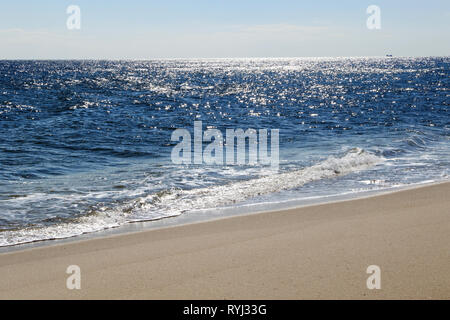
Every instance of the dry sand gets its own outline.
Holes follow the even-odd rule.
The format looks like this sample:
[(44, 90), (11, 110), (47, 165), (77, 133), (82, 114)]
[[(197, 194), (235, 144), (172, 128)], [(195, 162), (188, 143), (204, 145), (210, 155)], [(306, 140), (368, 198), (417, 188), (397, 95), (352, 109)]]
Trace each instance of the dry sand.
[[(295, 299), (386, 299), (425, 298), (450, 299), (450, 182), (368, 198), (230, 218), (214, 221), (55, 245), (15, 252), (0, 254), (0, 299), (70, 299), (74, 298), (103, 299)], [(81, 269), (81, 290), (67, 290), (66, 285), (66, 267), (77, 264)], [(381, 290), (368, 290), (366, 286), (366, 267), (377, 264), (381, 269)]]

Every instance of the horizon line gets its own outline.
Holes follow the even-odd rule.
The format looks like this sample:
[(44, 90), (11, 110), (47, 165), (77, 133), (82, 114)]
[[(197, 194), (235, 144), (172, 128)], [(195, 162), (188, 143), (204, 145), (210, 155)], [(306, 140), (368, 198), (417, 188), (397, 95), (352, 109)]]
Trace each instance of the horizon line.
[(397, 55), (385, 54), (387, 55), (355, 56), (294, 56), (286, 57), (280, 56), (254, 57), (250, 56), (234, 57), (164, 57), (142, 58), (0, 58), (0, 61), (140, 61), (163, 60), (219, 60), (242, 59), (313, 59), (325, 59), (348, 58), (448, 58), (450, 55), (426, 55), (428, 56), (414, 55), (406, 56), (402, 55), (396, 56)]

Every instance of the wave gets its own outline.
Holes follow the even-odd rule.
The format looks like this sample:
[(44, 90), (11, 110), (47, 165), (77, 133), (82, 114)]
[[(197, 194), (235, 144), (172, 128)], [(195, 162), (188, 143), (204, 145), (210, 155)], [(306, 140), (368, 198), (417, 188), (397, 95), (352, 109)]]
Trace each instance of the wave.
[(227, 184), (188, 190), (174, 189), (165, 190), (132, 200), (114, 207), (103, 207), (77, 218), (72, 218), (64, 222), (44, 227), (35, 227), (0, 232), (0, 246), (8, 246), (38, 241), (67, 238), (120, 226), (131, 222), (156, 220), (176, 216), (190, 211), (234, 205), (257, 196), (266, 195), (300, 187), (304, 184), (318, 180), (335, 178), (354, 172), (368, 169), (384, 161), (384, 158), (359, 148), (353, 148), (340, 157), (332, 156), (311, 166), (302, 169), (278, 173), (269, 171), (263, 176), (243, 181), (239, 181)]

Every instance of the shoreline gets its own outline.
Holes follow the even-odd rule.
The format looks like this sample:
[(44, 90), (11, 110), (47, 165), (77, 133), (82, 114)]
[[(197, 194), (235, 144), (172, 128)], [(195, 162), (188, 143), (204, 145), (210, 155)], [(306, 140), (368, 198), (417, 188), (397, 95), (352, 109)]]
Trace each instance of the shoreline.
[[(281, 202), (258, 203), (234, 207), (224, 207), (194, 211), (188, 214), (152, 220), (128, 222), (122, 225), (105, 229), (67, 237), (52, 239), (45, 239), (16, 244), (5, 246), (0, 246), (0, 255), (3, 253), (14, 252), (38, 248), (65, 244), (74, 242), (90, 240), (119, 235), (125, 235), (135, 233), (207, 222), (249, 215), (269, 213), (278, 211), (298, 209), (312, 206), (337, 203), (345, 201), (350, 201), (369, 198), (428, 186), (450, 183), (450, 180), (441, 180), (439, 181), (427, 181), (406, 185), (363, 191), (352, 193), (327, 195), (309, 199), (294, 199)], [(220, 214), (211, 216), (204, 215), (212, 212), (221, 212)], [(258, 209), (267, 205), (269, 209)]]
[[(0, 254), (0, 299), (254, 299), (450, 299), (450, 293), (450, 197), (450, 181), (423, 186), (355, 199), (261, 213), (255, 213), (194, 223), (31, 248)], [(382, 290), (368, 290), (366, 286), (366, 268), (370, 265), (380, 265)], [(79, 265), (81, 269), (81, 290), (67, 290), (66, 285), (66, 268), (70, 265)]]

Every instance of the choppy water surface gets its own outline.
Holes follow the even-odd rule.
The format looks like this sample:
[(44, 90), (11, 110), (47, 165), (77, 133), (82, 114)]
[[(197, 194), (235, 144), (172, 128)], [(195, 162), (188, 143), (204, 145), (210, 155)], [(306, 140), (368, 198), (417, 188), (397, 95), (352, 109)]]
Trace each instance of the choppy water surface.
[[(47, 239), (68, 237), (122, 225), (129, 222), (165, 218), (204, 209), (270, 201), (280, 201), (382, 189), (430, 181), (448, 180), (450, 168), (449, 57), (441, 58), (363, 58), (176, 60), (126, 62), (98, 61), (0, 61), (0, 246)], [(171, 134), (175, 128), (192, 128), (195, 120), (202, 120), (204, 129), (210, 128), (275, 129), (280, 129), (280, 169), (277, 173), (264, 166), (238, 166), (174, 165), (169, 158), (172, 150)]]

